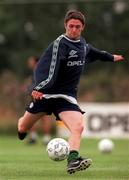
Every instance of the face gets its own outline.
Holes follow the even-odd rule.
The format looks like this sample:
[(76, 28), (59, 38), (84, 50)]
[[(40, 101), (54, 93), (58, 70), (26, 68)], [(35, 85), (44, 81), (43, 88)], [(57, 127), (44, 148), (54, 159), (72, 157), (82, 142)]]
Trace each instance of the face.
[(83, 32), (84, 26), (80, 20), (76, 19), (71, 19), (66, 23), (65, 24), (65, 28), (66, 32), (65, 35), (69, 38), (75, 40), (79, 39), (81, 35), (82, 30)]

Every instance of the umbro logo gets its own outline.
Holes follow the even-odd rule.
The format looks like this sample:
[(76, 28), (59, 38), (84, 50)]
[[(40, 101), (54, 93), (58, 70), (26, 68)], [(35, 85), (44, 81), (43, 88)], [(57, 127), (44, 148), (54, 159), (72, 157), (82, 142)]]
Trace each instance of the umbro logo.
[(78, 57), (77, 52), (78, 51), (72, 50), (69, 52), (69, 54), (68, 58)]

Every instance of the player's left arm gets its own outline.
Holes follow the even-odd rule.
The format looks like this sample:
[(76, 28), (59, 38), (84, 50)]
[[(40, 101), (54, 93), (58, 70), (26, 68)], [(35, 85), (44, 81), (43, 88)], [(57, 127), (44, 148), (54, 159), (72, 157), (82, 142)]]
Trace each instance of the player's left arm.
[(87, 54), (86, 58), (88, 63), (95, 62), (93, 61), (100, 60), (105, 62), (107, 61), (111, 61), (111, 62), (115, 61), (119, 61), (124, 60), (123, 56), (122, 55), (118, 55), (114, 54), (114, 55), (106, 51), (102, 51), (94, 47), (89, 44), (87, 44)]

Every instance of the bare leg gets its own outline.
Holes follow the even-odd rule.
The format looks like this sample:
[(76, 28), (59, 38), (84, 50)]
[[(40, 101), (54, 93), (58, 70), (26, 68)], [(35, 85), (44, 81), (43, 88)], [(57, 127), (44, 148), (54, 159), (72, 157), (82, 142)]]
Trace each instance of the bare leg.
[(79, 112), (69, 111), (65, 111), (67, 112), (61, 112), (59, 115), (61, 119), (65, 124), (68, 128), (70, 130), (71, 134), (69, 138), (70, 151), (69, 155), (67, 159), (68, 162), (67, 167), (67, 172), (70, 174), (75, 173), (77, 171), (84, 170), (88, 168), (92, 163), (92, 160), (88, 158), (83, 158), (78, 156), (80, 145), (81, 136), (83, 129), (83, 123), (82, 114)]
[(74, 111), (63, 111), (65, 112), (61, 112), (59, 115), (61, 119), (68, 128), (69, 129), (71, 134), (70, 135), (69, 140), (70, 150), (74, 150), (79, 151), (80, 146), (81, 136), (83, 129), (83, 123), (82, 114), (80, 112)]
[[(45, 145), (50, 141), (51, 137), (51, 132), (52, 120), (51, 122), (52, 118), (51, 117), (47, 115), (43, 115), (40, 119), (41, 126), (40, 126), (44, 135), (42, 140)], [(37, 129), (37, 128), (35, 125), (30, 129), (29, 133), (28, 142), (27, 140), (28, 144), (35, 144), (37, 141), (38, 136), (36, 131)]]
[[(19, 137), (21, 140), (25, 138), (24, 137), (26, 134), (29, 129), (30, 131), (30, 129), (34, 124), (34, 122), (35, 124), (37, 120), (41, 118), (42, 115), (43, 117), (43, 113), (41, 113), (33, 114), (26, 111), (24, 115), (22, 115), (24, 116), (20, 118), (18, 122), (18, 129)], [(22, 135), (23, 133), (23, 137)], [(21, 139), (20, 137), (21, 135)]]

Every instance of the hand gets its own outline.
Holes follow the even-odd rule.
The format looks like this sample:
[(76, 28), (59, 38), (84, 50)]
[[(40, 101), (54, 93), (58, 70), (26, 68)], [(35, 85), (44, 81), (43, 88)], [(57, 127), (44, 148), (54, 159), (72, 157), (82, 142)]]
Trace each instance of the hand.
[(34, 100), (41, 100), (43, 97), (43, 93), (41, 92), (39, 92), (35, 90), (33, 90), (31, 94), (31, 96), (32, 96)]
[(114, 61), (123, 61), (124, 59), (125, 58), (121, 55), (115, 55), (114, 53), (113, 57), (114, 55)]

